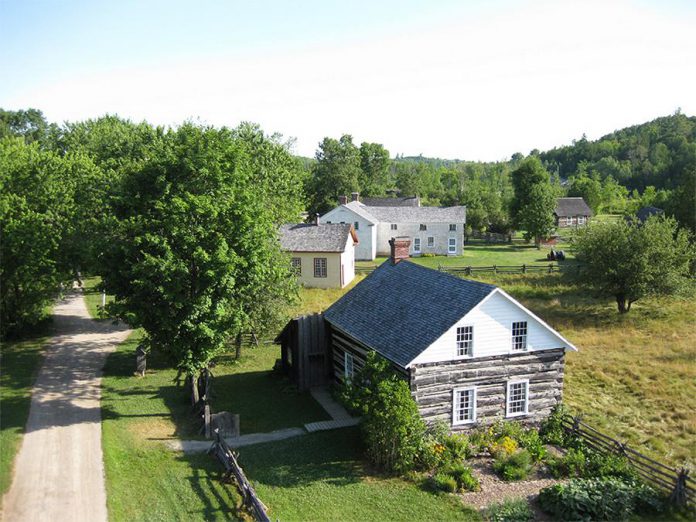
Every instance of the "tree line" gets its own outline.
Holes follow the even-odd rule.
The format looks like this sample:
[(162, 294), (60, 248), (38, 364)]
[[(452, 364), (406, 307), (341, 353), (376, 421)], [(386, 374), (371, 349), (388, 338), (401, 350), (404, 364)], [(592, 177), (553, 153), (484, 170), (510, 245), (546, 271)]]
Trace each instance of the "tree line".
[(277, 228), (283, 222), (298, 221), (303, 207), (303, 167), (279, 135), (268, 136), (257, 126), (247, 123), (231, 129), (185, 123), (172, 130), (109, 116), (82, 122), (48, 126), (39, 111), (0, 112), (0, 229), (2, 248), (0, 300), (2, 337), (16, 335), (37, 322), (60, 290), (69, 287), (79, 271), (102, 276), (102, 289), (116, 297), (109, 312), (146, 332), (142, 347), (164, 351), (181, 371), (193, 377), (242, 333), (276, 328), (296, 290), (288, 262), (277, 242)]

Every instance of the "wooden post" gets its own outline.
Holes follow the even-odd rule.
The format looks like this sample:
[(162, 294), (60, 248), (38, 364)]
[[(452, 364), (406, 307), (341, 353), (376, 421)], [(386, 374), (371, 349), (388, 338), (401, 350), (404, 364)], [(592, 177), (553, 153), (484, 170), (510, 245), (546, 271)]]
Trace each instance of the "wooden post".
[(206, 404), (204, 408), (204, 418), (205, 436), (206, 440), (211, 438), (211, 418), (210, 405)]
[(470, 265), (466, 267), (466, 273), (467, 275), (471, 275), (472, 271), (472, 270)]
[(686, 481), (689, 474), (689, 470), (682, 468), (678, 474), (674, 489), (669, 498), (670, 502), (675, 506), (679, 507), (683, 507), (687, 504), (686, 489)]
[(238, 333), (236, 337), (235, 346), (236, 347), (235, 352), (235, 359), (239, 360), (241, 356), (242, 340), (242, 334)]
[(136, 350), (136, 373), (143, 377), (145, 376), (146, 370), (146, 352), (140, 345)]
[(493, 267), (493, 271), (496, 275), (497, 273), (497, 265), (494, 264)]
[(549, 273), (552, 273), (553, 271), (553, 264), (549, 264)]
[(522, 267), (522, 273), (525, 274), (526, 274), (527, 270), (526, 269), (526, 264), (523, 264)]

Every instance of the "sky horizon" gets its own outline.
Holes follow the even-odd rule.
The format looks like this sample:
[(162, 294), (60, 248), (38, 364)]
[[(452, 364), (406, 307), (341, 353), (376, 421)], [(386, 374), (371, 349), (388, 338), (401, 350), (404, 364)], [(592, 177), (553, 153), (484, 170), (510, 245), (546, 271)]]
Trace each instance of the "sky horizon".
[(293, 5), (269, 0), (252, 4), (206, 0), (193, 5), (180, 1), (26, 1), (0, 0), (0, 107), (11, 110), (37, 108), (52, 122), (77, 121), (109, 114), (157, 125), (176, 125), (186, 120), (233, 127), (246, 120), (259, 124), (267, 134), (277, 132), (295, 140), (293, 153), (312, 158), (322, 138), (351, 134), (357, 144), (363, 141), (382, 143), (391, 154), (477, 161), (502, 161), (515, 154), (567, 145), (585, 134), (591, 141), (616, 130), (680, 111), (690, 116), (696, 113), (696, 40), (692, 36), (696, 21), (696, 3), (676, 0), (662, 2), (646, 0), (585, 1), (499, 0), (472, 2), (409, 0), (336, 4), (315, 0)]

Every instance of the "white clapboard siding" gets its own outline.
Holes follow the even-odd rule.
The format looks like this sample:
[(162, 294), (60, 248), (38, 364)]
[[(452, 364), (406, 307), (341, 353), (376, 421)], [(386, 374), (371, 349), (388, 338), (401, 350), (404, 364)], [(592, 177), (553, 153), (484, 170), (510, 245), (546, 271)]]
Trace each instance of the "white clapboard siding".
[(372, 223), (343, 205), (337, 207), (325, 214), (320, 219), (321, 223), (341, 223), (352, 224), (359, 223), (356, 232), (359, 242), (355, 249), (355, 259), (360, 260), (374, 260), (376, 256), (376, 228)]
[(447, 331), (413, 360), (409, 365), (448, 361), (467, 358), (458, 358), (456, 354), (456, 329), (460, 326), (473, 326), (473, 358), (494, 356), (512, 353), (512, 322), (527, 321), (527, 351), (533, 351), (560, 348), (576, 350), (570, 343), (501, 290), (496, 289), (490, 296), (456, 323)]

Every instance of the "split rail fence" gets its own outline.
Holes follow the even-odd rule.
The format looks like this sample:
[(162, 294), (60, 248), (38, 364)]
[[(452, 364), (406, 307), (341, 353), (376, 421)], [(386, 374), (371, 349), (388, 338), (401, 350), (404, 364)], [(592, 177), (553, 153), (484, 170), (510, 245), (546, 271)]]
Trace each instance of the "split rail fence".
[[(556, 263), (535, 265), (531, 264), (515, 265), (468, 266), (452, 266), (438, 265), (438, 270), (457, 275), (470, 275), (480, 273), (513, 274), (542, 273), (548, 273), (559, 272), (560, 268)], [(372, 265), (368, 266), (356, 266), (355, 273), (370, 273), (376, 269), (378, 265)]]
[(696, 497), (696, 484), (689, 474), (689, 470), (685, 468), (678, 469), (667, 466), (644, 455), (632, 449), (625, 444), (606, 435), (581, 421), (581, 417), (568, 416), (563, 419), (563, 425), (567, 432), (582, 439), (587, 446), (601, 453), (618, 455), (626, 458), (632, 467), (645, 483), (670, 495), (670, 501), (676, 506), (694, 506)]
[(229, 483), (233, 477), (244, 504), (257, 522), (271, 522), (267, 514), (267, 508), (261, 501), (237, 460), (238, 455), (231, 449), (220, 434), (216, 429), (214, 443), (208, 451), (208, 454), (214, 456), (223, 465), (224, 469), (223, 482)]

